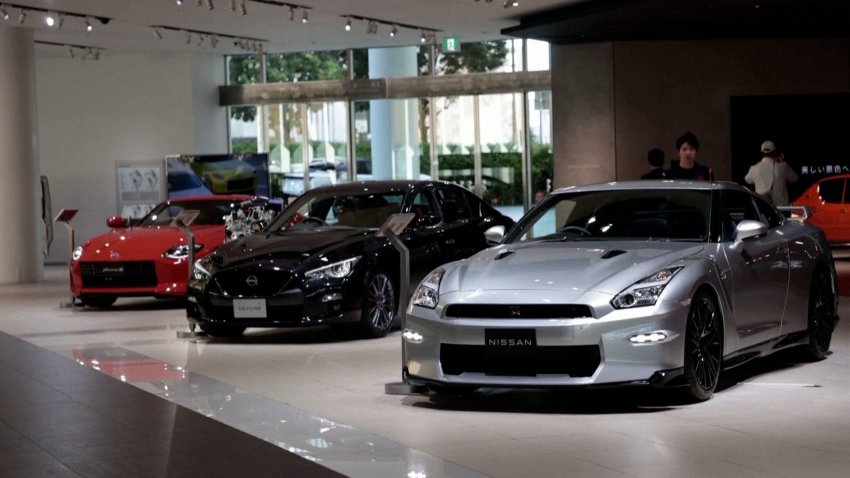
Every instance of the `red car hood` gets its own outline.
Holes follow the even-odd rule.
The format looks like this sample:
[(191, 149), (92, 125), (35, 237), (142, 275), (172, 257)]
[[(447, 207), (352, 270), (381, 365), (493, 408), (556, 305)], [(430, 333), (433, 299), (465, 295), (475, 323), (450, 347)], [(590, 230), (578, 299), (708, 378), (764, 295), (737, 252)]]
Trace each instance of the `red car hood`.
[[(179, 228), (171, 226), (163, 227), (147, 227), (123, 229), (114, 229), (107, 233), (91, 238), (83, 247), (82, 261), (114, 261), (151, 260), (161, 257), (164, 252), (173, 247), (188, 242), (188, 238)], [(224, 242), (225, 234), (225, 229), (223, 225), (215, 226), (195, 226), (190, 228), (195, 237), (195, 244), (204, 244), (204, 249), (198, 255), (204, 255)]]

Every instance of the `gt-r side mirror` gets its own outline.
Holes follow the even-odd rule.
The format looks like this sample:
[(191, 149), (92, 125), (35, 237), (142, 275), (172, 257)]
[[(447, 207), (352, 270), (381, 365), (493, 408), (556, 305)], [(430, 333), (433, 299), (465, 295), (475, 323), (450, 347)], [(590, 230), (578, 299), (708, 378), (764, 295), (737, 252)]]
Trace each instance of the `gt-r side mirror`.
[(501, 244), (505, 234), (505, 228), (502, 224), (488, 228), (484, 233), (484, 237), (486, 242), (488, 246), (493, 246)]
[(119, 216), (112, 216), (107, 219), (107, 226), (111, 228), (123, 228), (127, 227), (126, 221), (123, 217)]
[(439, 217), (433, 214), (427, 214), (416, 219), (414, 223), (415, 227), (425, 227), (437, 225), (439, 222)]
[(735, 231), (735, 242), (738, 243), (749, 238), (760, 236), (766, 234), (768, 230), (768, 226), (762, 222), (751, 220), (743, 220), (737, 224)]

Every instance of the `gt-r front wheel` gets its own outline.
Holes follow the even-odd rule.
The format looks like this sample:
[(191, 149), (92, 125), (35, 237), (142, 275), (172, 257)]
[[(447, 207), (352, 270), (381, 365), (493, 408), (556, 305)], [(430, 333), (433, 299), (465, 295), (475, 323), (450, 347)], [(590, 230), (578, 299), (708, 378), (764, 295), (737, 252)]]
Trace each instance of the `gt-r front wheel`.
[(808, 334), (809, 338), (808, 353), (813, 359), (818, 360), (824, 359), (830, 347), (831, 338), (835, 323), (835, 313), (834, 309), (835, 299), (830, 274), (822, 267), (817, 269), (812, 279), (810, 290), (808, 312)]
[(703, 291), (696, 294), (691, 304), (687, 320), (685, 335), (685, 346), (684, 369), (689, 396), (698, 401), (703, 401), (709, 399), (717, 386), (722, 363), (723, 341), (721, 317), (717, 303), (711, 295)]
[(392, 279), (387, 273), (381, 270), (377, 270), (369, 275), (365, 287), (364, 300), (361, 313), (360, 327), (366, 336), (375, 338), (384, 336), (389, 332), (395, 318), (397, 303), (397, 296)]

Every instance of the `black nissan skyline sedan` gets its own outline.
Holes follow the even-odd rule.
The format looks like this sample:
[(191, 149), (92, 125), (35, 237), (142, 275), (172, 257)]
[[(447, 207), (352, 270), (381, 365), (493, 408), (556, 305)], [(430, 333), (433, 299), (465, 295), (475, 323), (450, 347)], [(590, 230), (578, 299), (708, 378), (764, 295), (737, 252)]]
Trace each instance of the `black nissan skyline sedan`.
[(399, 255), (387, 237), (378, 234), (380, 226), (393, 214), (413, 212), (414, 218), (399, 236), (410, 252), (410, 268), (414, 277), (426, 273), (440, 264), (467, 257), (487, 247), (483, 232), (494, 225), (513, 226), (513, 220), (501, 214), (469, 191), (451, 183), (427, 180), (393, 180), (348, 183), (316, 188), (300, 196), (260, 232), (225, 244), (195, 263), (188, 296), (187, 313), (190, 322), (211, 336), (239, 336), (248, 327), (282, 327), (358, 323), (363, 335), (370, 337), (384, 336), (392, 327), (397, 313), (399, 294)]

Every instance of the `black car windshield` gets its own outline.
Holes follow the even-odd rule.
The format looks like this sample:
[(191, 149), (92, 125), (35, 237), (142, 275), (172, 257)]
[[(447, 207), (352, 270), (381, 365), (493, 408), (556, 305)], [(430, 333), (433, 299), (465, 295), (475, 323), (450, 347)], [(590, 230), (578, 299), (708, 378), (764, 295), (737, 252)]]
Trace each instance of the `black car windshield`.
[(711, 199), (710, 192), (679, 189), (641, 189), (637, 190), (611, 190), (563, 193), (552, 196), (530, 212), (506, 238), (505, 243), (532, 241), (613, 240), (707, 241)]
[(315, 193), (311, 192), (302, 196), (284, 210), (269, 227), (268, 232), (280, 232), (286, 230), (299, 230), (326, 226), (360, 228), (379, 228), (391, 214), (401, 213), (405, 193), (401, 191), (373, 192), (366, 191), (353, 193), (345, 192), (326, 191)]
[(191, 225), (224, 225), (226, 216), (230, 214), (232, 208), (233, 202), (228, 200), (204, 200), (202, 201), (177, 201), (165, 202), (158, 205), (139, 222), (138, 226), (164, 226), (173, 225), (173, 222), (182, 211), (192, 212), (197, 211), (197, 215), (191, 220)]

